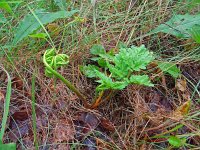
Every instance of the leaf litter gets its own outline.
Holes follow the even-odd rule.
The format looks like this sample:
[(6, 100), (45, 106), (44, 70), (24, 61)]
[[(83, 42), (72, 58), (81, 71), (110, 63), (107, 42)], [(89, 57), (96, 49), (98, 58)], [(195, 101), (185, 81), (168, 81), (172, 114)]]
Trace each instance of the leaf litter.
[[(50, 105), (51, 103), (48, 96), (53, 96), (47, 92), (46, 93), (47, 87), (41, 85), (44, 83), (40, 83), (41, 92), (37, 98), (39, 104), (45, 109), (47, 114), (50, 116), (50, 119), (57, 123), (51, 125), (50, 132), (54, 133), (52, 143), (55, 144), (59, 141), (67, 141), (66, 134), (73, 131), (72, 135), (77, 142), (86, 144), (86, 146), (81, 148), (92, 149), (96, 147), (106, 147), (105, 144), (108, 135), (116, 130), (115, 125), (121, 136), (120, 137), (125, 144), (135, 146), (135, 139), (139, 140), (148, 139), (148, 137), (166, 131), (168, 126), (163, 123), (171, 117), (173, 113), (181, 112), (181, 116), (185, 115), (187, 111), (187, 98), (183, 97), (190, 97), (187, 94), (188, 88), (192, 89), (190, 84), (185, 87), (184, 82), (181, 81), (174, 86), (169, 78), (165, 78), (167, 92), (158, 86), (154, 88), (147, 88), (137, 89), (138, 95), (137, 97), (129, 96), (127, 93), (135, 91), (133, 89), (129, 88), (115, 97), (112, 100), (113, 104), (107, 103), (99, 110), (110, 119), (105, 121), (100, 116), (95, 113), (87, 112), (81, 112), (76, 115), (77, 105), (80, 110), (79, 105), (74, 102), (65, 102), (71, 99), (76, 99), (71, 96), (67, 90), (63, 88), (58, 89), (59, 93), (55, 92), (59, 98), (58, 100), (63, 99), (59, 106), (52, 112), (58, 115), (56, 119), (51, 117), (52, 113), (50, 112), (52, 108)], [(17, 126), (20, 126), (24, 121), (25, 126), (24, 128), (26, 132), (22, 132), (29, 134), (29, 136), (24, 135), (24, 144), (33, 149), (30, 145), (30, 141), (33, 141), (29, 132), (28, 125), (31, 114), (27, 115), (29, 113), (24, 113), (23, 110), (15, 109), (20, 105), (27, 105), (26, 100), (23, 96), (18, 96), (25, 93), (24, 88), (20, 94), (13, 94), (12, 101), (13, 106), (11, 115), (16, 113), (17, 122), (23, 122)], [(180, 67), (184, 75), (196, 85), (200, 76), (199, 75), (199, 66), (195, 67), (191, 64)], [(42, 137), (41, 140), (44, 144), (47, 134), (45, 130), (47, 127), (45, 121), (47, 117), (37, 113), (37, 123), (44, 132), (38, 130), (38, 134)], [(110, 34), (113, 38), (112, 42), (106, 38), (100, 40), (105, 40), (106, 42), (111, 44), (104, 44), (113, 47), (116, 47), (115, 35)], [(69, 144), (60, 143), (55, 149), (70, 149)], [(167, 48), (169, 52), (167, 55), (171, 55), (170, 50), (173, 45), (170, 46), (169, 40), (172, 36), (168, 39), (164, 39)], [(100, 132), (107, 136), (99, 138), (95, 135), (95, 131)], [(148, 149), (148, 144), (146, 143), (141, 145), (141, 149)], [(177, 92), (181, 95), (178, 103), (177, 97), (172, 98)], [(55, 135), (61, 127), (61, 138)], [(66, 113), (69, 107), (74, 107), (70, 113)], [(112, 136), (116, 143), (120, 145), (116, 137)], [(72, 123), (70, 118), (68, 118), (69, 114), (73, 115)], [(167, 139), (157, 139), (151, 142), (161, 141)], [(43, 81), (48, 82), (48, 81), (39, 74)], [(117, 115), (108, 116), (114, 112), (115, 110)], [(21, 87), (20, 84), (16, 85), (20, 91)], [(62, 116), (60, 116), (60, 109), (62, 106)], [(74, 77), (72, 81), (77, 82), (75, 77)], [(21, 119), (24, 114), (25, 120)], [(51, 142), (48, 138), (47, 143), (51, 143)], [(173, 124), (174, 120), (168, 123)], [(182, 129), (184, 134), (186, 129)], [(139, 43), (146, 42), (141, 40)], [(16, 105), (15, 100), (19, 101)], [(165, 143), (164, 147), (169, 146)], [(15, 82), (19, 81), (15, 78)], [(73, 118), (75, 114), (77, 118)], [(182, 117), (180, 117), (180, 121), (182, 121)], [(195, 143), (194, 139), (191, 143)], [(94, 119), (94, 122), (89, 121)], [(77, 83), (81, 86), (83, 84)], [(2, 89), (3, 95), (5, 93)], [(146, 130), (155, 128), (153, 130)], [(66, 73), (69, 74), (70, 70)], [(115, 126), (111, 123), (114, 122)], [(85, 85), (83, 88), (87, 88)], [(140, 97), (140, 100), (136, 100)], [(68, 139), (69, 141), (74, 139)], [(110, 147), (106, 148), (110, 150)], [(124, 137), (125, 132), (126, 136)], [(90, 91), (86, 93), (92, 92)]]
[(92, 150), (101, 145), (103, 144), (107, 145), (105, 144), (112, 141), (111, 140), (108, 135), (109, 132), (113, 132), (114, 125), (107, 119), (100, 116), (95, 115), (94, 113), (88, 112), (79, 112), (74, 123), (75, 123), (75, 127), (76, 131), (75, 138), (79, 141), (80, 141), (85, 145), (83, 146), (85, 150)]

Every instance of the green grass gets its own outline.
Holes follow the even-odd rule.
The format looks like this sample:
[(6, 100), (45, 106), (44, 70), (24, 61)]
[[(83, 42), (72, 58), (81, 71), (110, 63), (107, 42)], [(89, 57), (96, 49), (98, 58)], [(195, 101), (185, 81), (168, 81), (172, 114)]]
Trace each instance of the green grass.
[(35, 148), (37, 150), (39, 149), (38, 146), (37, 131), (36, 115), (36, 107), (35, 102), (36, 104), (35, 95), (35, 84), (36, 80), (35, 82), (36, 78), (34, 74), (33, 73), (32, 80), (32, 88), (31, 92), (32, 98), (32, 105), (31, 103), (32, 107), (32, 113), (33, 127), (34, 140)]
[[(95, 7), (88, 1), (81, 0), (79, 1), (72, 1), (67, 5), (67, 9), (80, 9), (79, 16), (86, 20), (81, 23), (73, 22), (73, 17), (68, 19), (60, 19), (55, 21), (61, 31), (59, 35), (54, 35), (47, 27), (40, 22), (41, 27), (37, 32), (45, 32), (48, 36), (48, 40), (37, 39), (28, 37), (24, 39), (14, 47), (11, 43), (15, 35), (16, 27), (25, 15), (29, 13), (33, 15), (39, 21), (36, 14), (34, 13), (36, 9), (44, 9), (50, 11), (58, 11), (59, 7), (52, 3), (47, 6), (45, 1), (37, 1), (33, 0), (19, 3), (9, 4), (15, 15), (12, 15), (4, 10), (1, 12), (7, 20), (4, 24), (0, 23), (0, 61), (8, 72), (12, 77), (19, 76), (25, 83), (23, 91), (18, 91), (24, 98), (24, 89), (32, 89), (32, 98), (24, 99), (23, 103), (32, 106), (34, 142), (35, 141), (35, 148), (49, 145), (50, 146), (59, 144), (52, 140), (55, 125), (52, 120), (49, 110), (56, 111), (56, 116), (52, 116), (58, 119), (68, 117), (72, 118), (76, 111), (71, 109), (81, 110), (85, 109), (76, 101), (69, 101), (73, 98), (73, 94), (59, 81), (55, 80), (56, 87), (52, 88), (52, 80), (45, 77), (43, 72), (44, 68), (42, 61), (42, 56), (46, 49), (54, 47), (61, 53), (68, 54), (72, 59), (69, 66), (61, 69), (60, 73), (83, 91), (90, 91), (85, 93), (89, 95), (88, 101), (91, 101), (91, 97), (95, 94), (91, 92), (95, 87), (94, 82), (89, 80), (80, 73), (79, 66), (89, 62), (90, 55), (89, 50), (93, 44), (103, 44), (107, 51), (113, 48), (117, 50), (117, 45), (121, 41), (129, 45), (134, 45), (139, 46), (143, 43), (150, 50), (156, 54), (158, 60), (176, 63), (183, 70), (186, 64), (193, 66), (193, 64), (198, 65), (200, 59), (199, 44), (194, 44), (194, 40), (187, 41), (164, 34), (149, 35), (148, 32), (154, 29), (171, 18), (173, 14), (181, 14), (190, 13), (194, 14), (199, 11), (198, 7), (188, 9), (192, 6), (184, 1), (176, 1), (172, 0), (162, 1), (150, 0), (152, 1), (140, 0), (136, 1), (126, 0), (117, 0), (119, 1), (107, 0), (97, 1)], [(138, 118), (140, 110), (136, 107), (139, 102), (144, 101), (142, 90), (134, 87), (129, 87), (110, 101), (99, 108), (99, 112), (114, 122), (116, 126), (116, 132), (110, 135), (115, 143), (120, 148), (120, 143), (128, 144), (127, 148), (139, 148), (145, 140), (143, 132), (140, 134), (141, 129), (150, 128), (148, 124), (143, 124), (146, 120), (142, 117)], [(187, 89), (194, 103), (191, 107), (190, 112), (183, 122), (187, 126), (191, 128), (190, 133), (185, 133), (179, 136), (188, 136), (197, 143), (199, 128), (197, 123), (199, 112), (196, 106), (199, 95), (200, 97), (198, 76), (194, 77), (192, 73), (187, 76), (183, 75), (187, 82)], [(42, 140), (41, 134), (36, 131), (36, 113), (34, 109), (36, 106), (42, 109), (48, 121), (48, 126), (43, 128), (46, 135), (45, 140)], [(179, 106), (184, 100), (179, 101), (177, 92), (173, 89), (168, 89), (166, 97), (170, 98), (174, 106)], [(157, 148), (164, 149), (161, 145), (152, 142), (145, 145), (150, 146), (157, 146)], [(58, 109), (62, 100), (66, 101), (65, 109)], [(163, 92), (161, 81), (157, 81), (158, 89)], [(18, 137), (21, 145), (25, 145), (23, 138)], [(118, 112), (119, 114), (118, 122), (113, 115)], [(175, 127), (176, 123), (171, 120), (171, 127)], [(35, 77), (31, 88), (31, 77)], [(131, 123), (130, 116), (135, 116)], [(15, 95), (11, 97), (11, 104)], [(0, 86), (5, 86), (5, 83), (1, 83)], [(190, 148), (198, 146), (190, 145)], [(126, 103), (121, 102), (124, 98)], [(4, 118), (4, 129), (6, 124)], [(74, 142), (75, 145), (82, 144)], [(57, 100), (52, 104), (53, 99)], [(141, 123), (142, 128), (138, 128)], [(136, 95), (134, 100), (131, 98)]]
[(11, 80), (10, 76), (6, 70), (1, 66), (1, 69), (6, 73), (8, 80), (7, 88), (6, 93), (4, 108), (3, 118), (2, 121), (1, 125), (0, 140), (0, 144), (3, 144), (3, 138), (6, 127), (7, 119), (8, 119), (9, 109), (10, 104), (11, 90)]

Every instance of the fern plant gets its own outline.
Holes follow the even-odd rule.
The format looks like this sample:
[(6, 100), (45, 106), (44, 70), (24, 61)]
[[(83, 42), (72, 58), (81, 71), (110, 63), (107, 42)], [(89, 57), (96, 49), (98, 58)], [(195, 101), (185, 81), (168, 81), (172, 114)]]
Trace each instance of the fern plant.
[[(146, 46), (142, 45), (139, 47), (132, 46), (129, 48), (125, 46), (121, 46), (118, 53), (115, 54), (113, 51), (107, 52), (106, 51), (103, 46), (99, 45), (94, 45), (91, 49), (90, 51), (95, 57), (92, 58), (92, 60), (97, 62), (98, 65), (87, 65), (82, 67), (81, 69), (82, 71), (87, 77), (92, 78), (97, 78), (96, 82), (100, 84), (96, 87), (96, 92), (100, 93), (97, 99), (94, 100), (90, 108), (94, 108), (98, 106), (101, 102), (106, 100), (110, 98), (114, 91), (118, 90), (122, 90), (126, 87), (131, 84), (135, 84), (147, 86), (153, 86), (148, 76), (143, 72), (146, 68), (147, 65), (154, 60), (154, 58), (153, 53), (148, 51), (145, 47)], [(103, 100), (102, 99), (105, 90), (110, 90), (110, 94)]]
[(46, 50), (46, 51), (43, 56), (43, 62), (45, 66), (45, 72), (46, 76), (50, 77), (54, 77), (58, 78), (71, 90), (82, 100), (85, 106), (85, 107), (89, 107), (89, 104), (88, 104), (86, 99), (73, 84), (61, 75), (57, 70), (60, 67), (68, 64), (69, 63), (69, 59), (68, 55), (64, 54), (56, 54), (56, 52), (54, 48)]
[(92, 58), (92, 60), (97, 61), (99, 66), (103, 68), (103, 72), (99, 70), (101, 70), (98, 66), (92, 65), (82, 66), (82, 70), (85, 75), (90, 78), (97, 78), (96, 83), (97, 81), (100, 85), (95, 89), (98, 91), (106, 90), (110, 89), (115, 90), (121, 90), (123, 89), (130, 84), (136, 84), (148, 86), (153, 86), (153, 85), (150, 81), (149, 77), (143, 73), (139, 72), (142, 70), (145, 70), (147, 65), (154, 60), (154, 58), (153, 53), (149, 52), (145, 47), (144, 45), (137, 47), (133, 46), (129, 48), (127, 47), (120, 48), (119, 53), (115, 54), (111, 53), (113, 52), (107, 53), (105, 50), (102, 45), (94, 45), (91, 50), (91, 54), (95, 55), (97, 57)]
[[(69, 61), (69, 57), (65, 54), (56, 54), (55, 49), (50, 49), (46, 51), (43, 57), (43, 61), (45, 65), (45, 74), (49, 77), (56, 77), (63, 81), (67, 86), (71, 90), (81, 99), (86, 107), (93, 108), (97, 107), (100, 103), (103, 96), (105, 90), (111, 90), (111, 94), (115, 90), (122, 90), (130, 84), (135, 84), (147, 86), (153, 86), (148, 76), (149, 75), (144, 74), (142, 70), (145, 70), (147, 65), (154, 60), (153, 53), (147, 50), (144, 45), (137, 47), (133, 46), (129, 48), (127, 47), (121, 47), (118, 53), (110, 52), (106, 52), (103, 46), (99, 45), (94, 45), (90, 51), (95, 57), (92, 58), (92, 60), (98, 62), (98, 65), (90, 65), (82, 66), (81, 69), (86, 76), (90, 78), (97, 78), (96, 82), (100, 84), (96, 88), (97, 93), (100, 95), (95, 99), (91, 105), (89, 105), (86, 99), (80, 91), (69, 81), (62, 76), (57, 70), (60, 66), (67, 65)], [(110, 97), (108, 96), (107, 100)]]

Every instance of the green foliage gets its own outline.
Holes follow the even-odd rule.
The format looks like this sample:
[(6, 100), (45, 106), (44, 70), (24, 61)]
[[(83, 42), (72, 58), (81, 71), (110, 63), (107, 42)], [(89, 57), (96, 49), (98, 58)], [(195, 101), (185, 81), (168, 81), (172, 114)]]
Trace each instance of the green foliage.
[(47, 35), (46, 33), (35, 33), (37, 34), (32, 34), (28, 36), (34, 38), (46, 39)]
[(6, 123), (8, 118), (9, 110), (10, 103), (11, 91), (11, 79), (8, 73), (5, 69), (0, 66), (1, 69), (7, 74), (8, 82), (7, 86), (6, 95), (4, 106), (4, 111), (1, 125), (0, 138), (0, 149), (10, 150), (14, 150), (16, 149), (16, 145), (15, 143), (3, 144), (3, 138), (6, 127)]
[(190, 33), (193, 39), (198, 43), (200, 43), (200, 25), (197, 25), (193, 26), (193, 27), (190, 31)]
[(190, 32), (193, 27), (200, 24), (200, 14), (194, 15), (184, 14), (186, 15), (174, 15), (170, 20), (165, 23), (160, 25), (152, 31), (149, 33), (155, 33), (162, 32), (173, 35), (177, 37), (184, 38), (191, 38)]
[(168, 140), (169, 143), (174, 147), (178, 148), (182, 146), (186, 143), (186, 138), (179, 138), (175, 136), (170, 136)]
[(69, 60), (69, 57), (65, 54), (56, 54), (56, 52), (54, 48), (52, 49), (46, 50), (43, 56), (43, 62), (45, 66), (45, 74), (49, 77), (54, 77), (59, 79), (72, 91), (83, 101), (85, 107), (89, 107), (89, 104), (88, 104), (86, 99), (84, 95), (82, 95), (78, 89), (69, 81), (60, 74), (57, 70), (57, 68), (62, 66), (68, 64)]
[[(147, 65), (154, 60), (154, 58), (153, 53), (149, 52), (143, 45), (139, 47), (137, 47), (133, 46), (129, 48), (121, 47), (118, 54), (114, 54), (112, 51), (107, 53), (103, 47), (103, 46), (99, 45), (95, 45), (90, 50), (91, 54), (96, 55), (96, 57), (92, 58), (92, 60), (97, 61), (99, 65), (100, 66), (104, 69), (104, 73), (102, 73), (98, 67), (93, 65), (84, 66), (82, 69), (83, 72), (87, 77), (94, 78), (94, 77), (100, 79), (95, 82), (101, 83), (100, 84), (97, 88), (98, 91), (109, 89), (118, 89), (120, 90), (125, 88), (128, 84), (133, 84), (131, 83), (148, 86), (153, 86), (153, 85), (150, 81), (148, 76), (146, 75), (133, 75), (131, 74), (136, 73), (138, 74), (140, 70), (145, 70)], [(101, 62), (98, 61), (101, 60)]]
[(101, 84), (96, 88), (98, 92), (99, 91), (100, 91), (108, 89), (113, 89), (118, 90), (116, 89), (120, 90), (124, 89), (128, 84), (128, 82), (124, 81), (117, 81), (113, 82), (112, 78), (111, 78), (107, 76), (103, 73), (99, 71), (95, 70), (95, 73), (96, 77), (100, 78), (101, 79), (96, 81)]
[(66, 0), (54, 0), (54, 2), (61, 10), (65, 10), (67, 6)]
[(83, 73), (88, 77), (91, 78), (96, 77), (96, 70), (100, 70), (99, 69), (97, 66), (93, 65), (89, 65), (87, 66), (81, 66), (81, 68), (80, 68)]
[(8, 2), (5, 1), (7, 0), (0, 0), (0, 9), (4, 9), (6, 11), (11, 14), (13, 14), (13, 13), (12, 9), (8, 3)]
[[(64, 65), (67, 65), (69, 62), (69, 56), (65, 54), (56, 54), (55, 49), (50, 49), (46, 51), (45, 55), (45, 59), (47, 63), (52, 69), (56, 70), (60, 67)], [(45, 71), (46, 76), (51, 77), (54, 75), (52, 73), (46, 66)]]
[(132, 83), (142, 85), (149, 86), (153, 86), (153, 85), (150, 81), (148, 76), (146, 75), (132, 75), (130, 78), (130, 83)]
[(107, 65), (105, 59), (107, 59), (112, 60), (113, 58), (113, 56), (112, 51), (108, 53), (106, 53), (106, 51), (102, 45), (96, 44), (90, 49), (90, 53), (97, 56), (97, 57), (90, 58), (92, 59), (90, 60), (97, 61), (99, 65), (99, 66), (104, 67), (108, 66)]
[(10, 143), (6, 144), (0, 144), (0, 150), (16, 150), (16, 144), (14, 143)]
[(1, 12), (0, 14), (0, 24), (3, 23), (5, 23), (7, 20)]
[(97, 55), (106, 54), (106, 52), (103, 46), (98, 44), (94, 45), (93, 46), (90, 50), (90, 53), (94, 55)]
[(39, 150), (37, 136), (37, 130), (36, 115), (36, 104), (35, 91), (36, 93), (35, 85), (36, 79), (35, 72), (32, 77), (31, 86), (31, 96), (32, 104), (31, 102), (32, 110), (32, 115), (33, 129), (34, 139), (35, 149), (38, 150)]
[(177, 68), (176, 64), (165, 62), (160, 62), (159, 61), (158, 66), (164, 73), (169, 73), (172, 77), (177, 78), (178, 78), (178, 77), (180, 74), (181, 73), (179, 68)]
[(189, 8), (191, 9), (199, 4), (200, 4), (200, 0), (188, 0), (189, 4)]
[(7, 75), (8, 81), (6, 95), (4, 106), (4, 112), (2, 121), (1, 126), (0, 139), (0, 143), (2, 143), (3, 139), (4, 131), (5, 133), (6, 124), (8, 116), (9, 110), (10, 101), (11, 93), (11, 79), (8, 73), (4, 68), (0, 67), (0, 68), (4, 70)]
[(35, 14), (40, 21), (39, 23), (38, 20), (31, 14), (26, 15), (22, 21), (19, 24), (16, 31), (15, 36), (13, 40), (13, 45), (15, 45), (26, 37), (34, 31), (38, 29), (41, 25), (40, 23), (41, 21), (42, 25), (44, 25), (52, 22), (58, 19), (63, 18), (68, 18), (75, 14), (75, 13), (79, 11), (76, 10), (68, 11), (48, 12), (47, 12), (43, 10), (37, 10), (36, 9)]

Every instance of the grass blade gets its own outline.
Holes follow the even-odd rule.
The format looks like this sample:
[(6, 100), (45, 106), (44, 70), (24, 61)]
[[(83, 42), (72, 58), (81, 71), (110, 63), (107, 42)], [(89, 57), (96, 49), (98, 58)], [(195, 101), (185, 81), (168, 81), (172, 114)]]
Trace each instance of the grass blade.
[(11, 79), (8, 73), (4, 68), (0, 66), (0, 67), (7, 75), (8, 81), (6, 95), (4, 106), (4, 110), (2, 122), (1, 126), (0, 137), (0, 149), (5, 150), (16, 150), (16, 143), (13, 143), (3, 144), (3, 138), (6, 126), (6, 124), (8, 116), (10, 103), (11, 91)]
[(35, 148), (36, 150), (40, 149), (38, 147), (37, 135), (36, 124), (36, 117), (35, 102), (35, 74), (33, 74), (32, 79), (32, 86), (31, 91), (32, 99), (31, 97), (32, 101), (32, 113), (33, 127), (34, 140)]
[(7, 71), (2, 67), (0, 67), (7, 75), (8, 81), (6, 95), (4, 106), (4, 110), (2, 122), (1, 126), (0, 139), (0, 144), (4, 143), (3, 142), (3, 136), (5, 131), (7, 119), (8, 117), (10, 103), (11, 91), (11, 79)]

